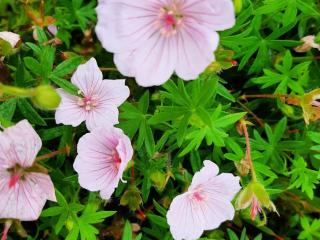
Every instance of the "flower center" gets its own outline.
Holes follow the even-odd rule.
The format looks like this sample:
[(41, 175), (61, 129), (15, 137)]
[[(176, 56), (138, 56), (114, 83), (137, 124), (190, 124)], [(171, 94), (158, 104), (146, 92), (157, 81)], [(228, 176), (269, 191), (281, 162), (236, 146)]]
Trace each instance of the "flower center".
[(113, 158), (116, 168), (119, 169), (121, 163), (121, 159), (117, 151), (114, 151), (113, 156)]
[(21, 179), (23, 176), (23, 169), (18, 165), (16, 165), (16, 166), (7, 170), (11, 175), (10, 180), (9, 178), (8, 184), (9, 188), (11, 188), (15, 186)]
[(86, 111), (90, 111), (96, 107), (97, 105), (98, 107), (98, 103), (97, 96), (95, 95), (91, 96), (88, 96), (80, 97), (79, 96), (77, 104), (81, 107), (85, 109)]
[(202, 189), (200, 188), (198, 188), (194, 190), (191, 194), (191, 199), (197, 202), (201, 202), (201, 201), (205, 200), (206, 196)]
[(157, 25), (158, 25), (160, 30), (163, 35), (170, 36), (177, 33), (177, 31), (182, 25), (183, 16), (177, 3), (172, 3), (171, 5), (167, 6), (161, 8), (160, 11), (158, 18)]

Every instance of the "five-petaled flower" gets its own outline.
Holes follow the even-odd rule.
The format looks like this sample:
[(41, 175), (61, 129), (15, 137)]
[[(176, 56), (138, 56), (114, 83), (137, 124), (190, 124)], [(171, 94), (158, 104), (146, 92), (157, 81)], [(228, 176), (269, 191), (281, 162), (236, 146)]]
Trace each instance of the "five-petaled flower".
[(35, 163), (36, 156), (42, 145), (41, 139), (26, 119), (18, 123), (14, 126), (5, 129), (4, 131), (0, 133), (0, 219), (15, 219), (23, 221), (32, 221), (38, 219), (41, 212), (47, 200), (56, 201), (54, 186), (49, 175), (44, 171), (46, 170)]
[(79, 173), (79, 183), (82, 187), (91, 191), (100, 191), (100, 196), (104, 199), (109, 199), (117, 186), (128, 163), (131, 159), (133, 155), (133, 151), (130, 140), (120, 129), (112, 127), (105, 127), (103, 128), (98, 128), (80, 138), (77, 148), (78, 154), (74, 163), (74, 169)]
[(203, 231), (218, 228), (221, 223), (227, 220), (232, 220), (234, 216), (235, 211), (231, 202), (237, 193), (241, 188), (239, 184), (239, 177), (236, 177), (229, 173), (224, 173), (217, 175), (219, 171), (218, 166), (209, 160), (204, 160), (204, 167), (194, 175), (191, 185), (188, 190), (188, 191), (174, 198), (167, 213), (167, 221), (170, 226), (170, 230), (175, 240), (192, 240), (197, 239), (202, 235)]
[(61, 123), (66, 125), (79, 126), (84, 120), (88, 129), (89, 130), (106, 125), (112, 126), (118, 123), (118, 107), (128, 98), (130, 93), (129, 89), (125, 84), (125, 80), (103, 80), (103, 75), (99, 68), (95, 59), (91, 58), (87, 63), (80, 65), (72, 77), (71, 82), (80, 89), (77, 97), (66, 92), (62, 89), (57, 90), (61, 97), (61, 102), (59, 106), (56, 110), (55, 118), (57, 123)]
[(185, 80), (189, 80), (196, 79), (215, 58), (213, 53), (217, 48), (219, 41), (219, 36), (216, 31), (224, 30), (233, 26), (235, 22), (235, 17), (233, 4), (231, 0), (152, 0), (144, 1), (122, 0), (100, 0), (97, 8), (98, 22), (96, 28), (96, 33), (104, 48), (109, 51), (114, 53), (114, 60), (119, 71), (123, 74), (127, 76), (135, 77), (138, 84), (142, 86), (147, 86), (160, 85), (167, 81), (174, 72), (181, 78)]

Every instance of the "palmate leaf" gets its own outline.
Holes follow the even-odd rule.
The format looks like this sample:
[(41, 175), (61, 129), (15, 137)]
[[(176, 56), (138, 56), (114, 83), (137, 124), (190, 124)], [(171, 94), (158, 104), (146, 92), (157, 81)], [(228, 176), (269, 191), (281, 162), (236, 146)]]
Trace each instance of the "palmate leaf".
[(304, 94), (304, 90), (302, 86), (303, 86), (308, 82), (309, 74), (309, 66), (311, 62), (305, 62), (297, 65), (293, 67), (293, 60), (290, 51), (287, 51), (283, 58), (282, 65), (276, 65), (275, 67), (278, 72), (272, 71), (268, 69), (264, 69), (264, 76), (252, 79), (251, 81), (257, 84), (262, 85), (262, 88), (268, 88), (275, 85), (275, 93), (286, 93), (290, 90), (297, 94)]
[(314, 195), (314, 189), (316, 189), (316, 185), (319, 184), (320, 180), (320, 171), (317, 171), (307, 168), (307, 164), (303, 158), (301, 157), (297, 157), (293, 162), (292, 170), (289, 173), (291, 177), (291, 183), (289, 187), (290, 188), (301, 188), (302, 192), (305, 192), (310, 199), (313, 199)]
[(262, 152), (263, 156), (262, 161), (266, 164), (271, 164), (271, 166), (275, 171), (280, 172), (285, 171), (286, 166), (286, 162), (289, 158), (288, 157), (288, 153), (293, 153), (298, 150), (304, 147), (305, 145), (304, 141), (286, 140), (282, 140), (284, 137), (287, 124), (287, 119), (283, 117), (278, 123), (273, 130), (267, 123), (265, 126), (265, 132), (267, 136), (267, 139), (265, 139), (257, 132), (259, 131), (254, 130), (254, 139), (251, 139), (251, 143), (253, 150), (257, 150)]
[(137, 150), (141, 149), (142, 146), (144, 146), (149, 156), (152, 156), (155, 151), (155, 143), (152, 129), (148, 120), (151, 116), (148, 114), (149, 104), (149, 91), (146, 91), (140, 99), (136, 106), (130, 103), (124, 103), (121, 107), (120, 119), (122, 119), (119, 125), (130, 138), (137, 136)]

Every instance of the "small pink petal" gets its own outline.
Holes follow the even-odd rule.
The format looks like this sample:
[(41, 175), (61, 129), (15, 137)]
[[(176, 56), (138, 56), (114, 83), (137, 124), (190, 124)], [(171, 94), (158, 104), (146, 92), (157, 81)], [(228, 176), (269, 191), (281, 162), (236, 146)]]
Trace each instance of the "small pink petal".
[[(14, 126), (7, 128), (0, 134), (0, 152), (4, 153), (1, 158), (8, 158), (6, 163), (7, 165), (13, 167), (16, 163), (23, 167), (28, 167), (32, 166), (37, 154), (41, 148), (42, 144), (40, 137), (38, 135), (27, 120), (22, 120)], [(2, 165), (4, 162), (2, 160)]]

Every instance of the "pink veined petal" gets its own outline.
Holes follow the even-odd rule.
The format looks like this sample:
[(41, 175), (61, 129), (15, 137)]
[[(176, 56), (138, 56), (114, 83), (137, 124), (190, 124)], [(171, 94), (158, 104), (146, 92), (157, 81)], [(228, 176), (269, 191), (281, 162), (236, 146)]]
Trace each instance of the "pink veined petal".
[(122, 54), (115, 54), (115, 63), (120, 71), (123, 69), (124, 73), (134, 74), (136, 78), (137, 83), (142, 86), (146, 87), (156, 85), (160, 85), (167, 81), (171, 76), (173, 74), (176, 63), (177, 57), (177, 41), (173, 38), (169, 38), (164, 36), (159, 33), (156, 33), (150, 37), (149, 41), (146, 42), (143, 48), (137, 49), (129, 53)]
[(237, 177), (234, 176), (230, 173), (223, 173), (211, 179), (209, 179), (205, 187), (206, 191), (214, 192), (228, 201), (232, 201), (235, 196), (241, 189), (241, 187), (239, 183), (240, 179), (237, 175)]
[(101, 94), (99, 101), (104, 103), (103, 104), (115, 106), (117, 107), (124, 103), (129, 96), (130, 92), (129, 88), (125, 85), (125, 80), (104, 80), (103, 82)]
[(46, 187), (47, 184), (43, 185), (44, 178), (38, 179), (38, 175), (33, 175), (29, 177), (28, 175), (24, 176), (24, 180), (20, 180), (13, 188), (9, 188), (8, 183), (10, 177), (8, 173), (3, 177), (4, 173), (0, 173), (1, 176), (0, 181), (0, 218), (18, 219), (22, 221), (30, 221), (37, 220), (48, 198), (55, 199), (52, 195), (48, 195), (48, 189), (44, 189), (41, 187)]
[(160, 85), (167, 81), (171, 76), (173, 74), (177, 59), (177, 43), (174, 38), (169, 38), (164, 36), (160, 34), (154, 34), (145, 46), (136, 51), (136, 59), (138, 60), (136, 63), (136, 80), (139, 85), (146, 87), (157, 85)]
[(129, 161), (132, 159), (133, 155), (133, 150), (130, 139), (125, 135), (123, 134), (122, 130), (116, 128), (117, 132), (116, 134), (118, 135), (119, 139), (118, 145), (116, 147), (117, 152), (121, 160), (121, 162), (118, 171), (118, 175), (120, 179), (122, 179), (122, 175)]
[(71, 95), (63, 90), (61, 89), (56, 89), (59, 94), (61, 98), (61, 102), (55, 113), (55, 119), (57, 124), (61, 123), (65, 125), (70, 125), (74, 127), (79, 126), (86, 118), (86, 114), (87, 114), (84, 109), (80, 107), (77, 103), (78, 99), (78, 97)]
[(47, 174), (40, 173), (34, 172), (30, 172), (32, 173), (28, 173), (27, 177), (29, 181), (31, 181), (36, 182), (38, 187), (42, 190), (42, 193), (43, 197), (51, 201), (55, 202), (57, 201), (55, 193), (55, 189), (52, 181), (49, 175)]
[(100, 1), (96, 10), (98, 16), (98, 20), (95, 31), (104, 48), (111, 52), (116, 52), (129, 51), (143, 45), (154, 32), (154, 22), (157, 18), (157, 9), (160, 8), (159, 1), (151, 0), (146, 2), (136, 1), (118, 0), (116, 1), (113, 0), (109, 1)]
[(84, 64), (81, 64), (77, 69), (73, 75), (71, 79), (72, 83), (76, 85), (86, 96), (91, 96), (100, 91), (103, 78), (102, 72), (99, 68), (95, 59), (91, 58), (89, 61)]
[(211, 161), (209, 160), (205, 160), (204, 162), (204, 166), (198, 173), (197, 171), (193, 177), (192, 182), (189, 188), (189, 191), (194, 189), (199, 185), (208, 183), (211, 179), (216, 177), (219, 172), (219, 169), (217, 165)]
[(175, 240), (194, 240), (200, 238), (204, 230), (202, 224), (201, 219), (199, 219), (199, 215), (195, 214), (193, 207), (194, 207), (188, 193), (183, 194), (178, 196), (174, 198), (167, 213), (167, 221), (170, 226), (170, 231), (173, 236)]
[(208, 1), (211, 6), (211, 12), (213, 12), (209, 15), (203, 14), (205, 15), (200, 15), (206, 23), (207, 23), (211, 30), (218, 31), (222, 31), (233, 27), (234, 26), (236, 21), (235, 16), (234, 3), (230, 0), (208, 0)]
[(87, 114), (86, 121), (86, 125), (89, 131), (91, 131), (97, 128), (106, 126), (107, 127), (113, 126), (118, 123), (118, 118), (119, 112), (116, 106), (110, 106), (106, 105), (106, 106), (97, 107), (93, 109), (89, 112)]
[(188, 29), (187, 27), (182, 29), (181, 30), (176, 37), (177, 45), (177, 64), (175, 70), (176, 74), (180, 77), (185, 80), (192, 80), (197, 78), (215, 58), (213, 53), (216, 49), (218, 45), (219, 39), (219, 35), (215, 32), (209, 30), (201, 26), (194, 26), (189, 24)]
[(80, 186), (88, 190), (93, 191), (98, 191), (111, 185), (114, 185), (114, 182), (118, 182), (120, 180), (117, 176), (117, 170), (112, 163), (112, 158), (96, 158), (98, 157), (93, 158), (83, 157), (77, 156), (73, 166), (78, 173), (79, 174), (78, 178)]
[(4, 137), (1, 138), (7, 138), (7, 140), (1, 140), (0, 145), (4, 155), (8, 158), (11, 158), (10, 162), (17, 164), (24, 167), (28, 167), (32, 166), (37, 154), (41, 148), (42, 142), (38, 135), (27, 120), (23, 120), (11, 127), (5, 129), (0, 135)]
[(201, 203), (200, 204), (196, 203), (194, 204), (198, 204), (199, 209), (197, 210), (202, 223), (203, 223), (203, 230), (210, 230), (218, 228), (221, 224), (222, 223), (228, 220), (232, 220), (234, 216), (235, 211), (233, 206), (230, 201), (224, 198), (219, 196), (219, 193), (212, 193), (208, 194), (207, 192), (207, 199)]
[(112, 182), (105, 188), (100, 191), (100, 196), (102, 199), (106, 199), (106, 200), (110, 199), (117, 186), (118, 186), (119, 180), (118, 181), (114, 181)]

